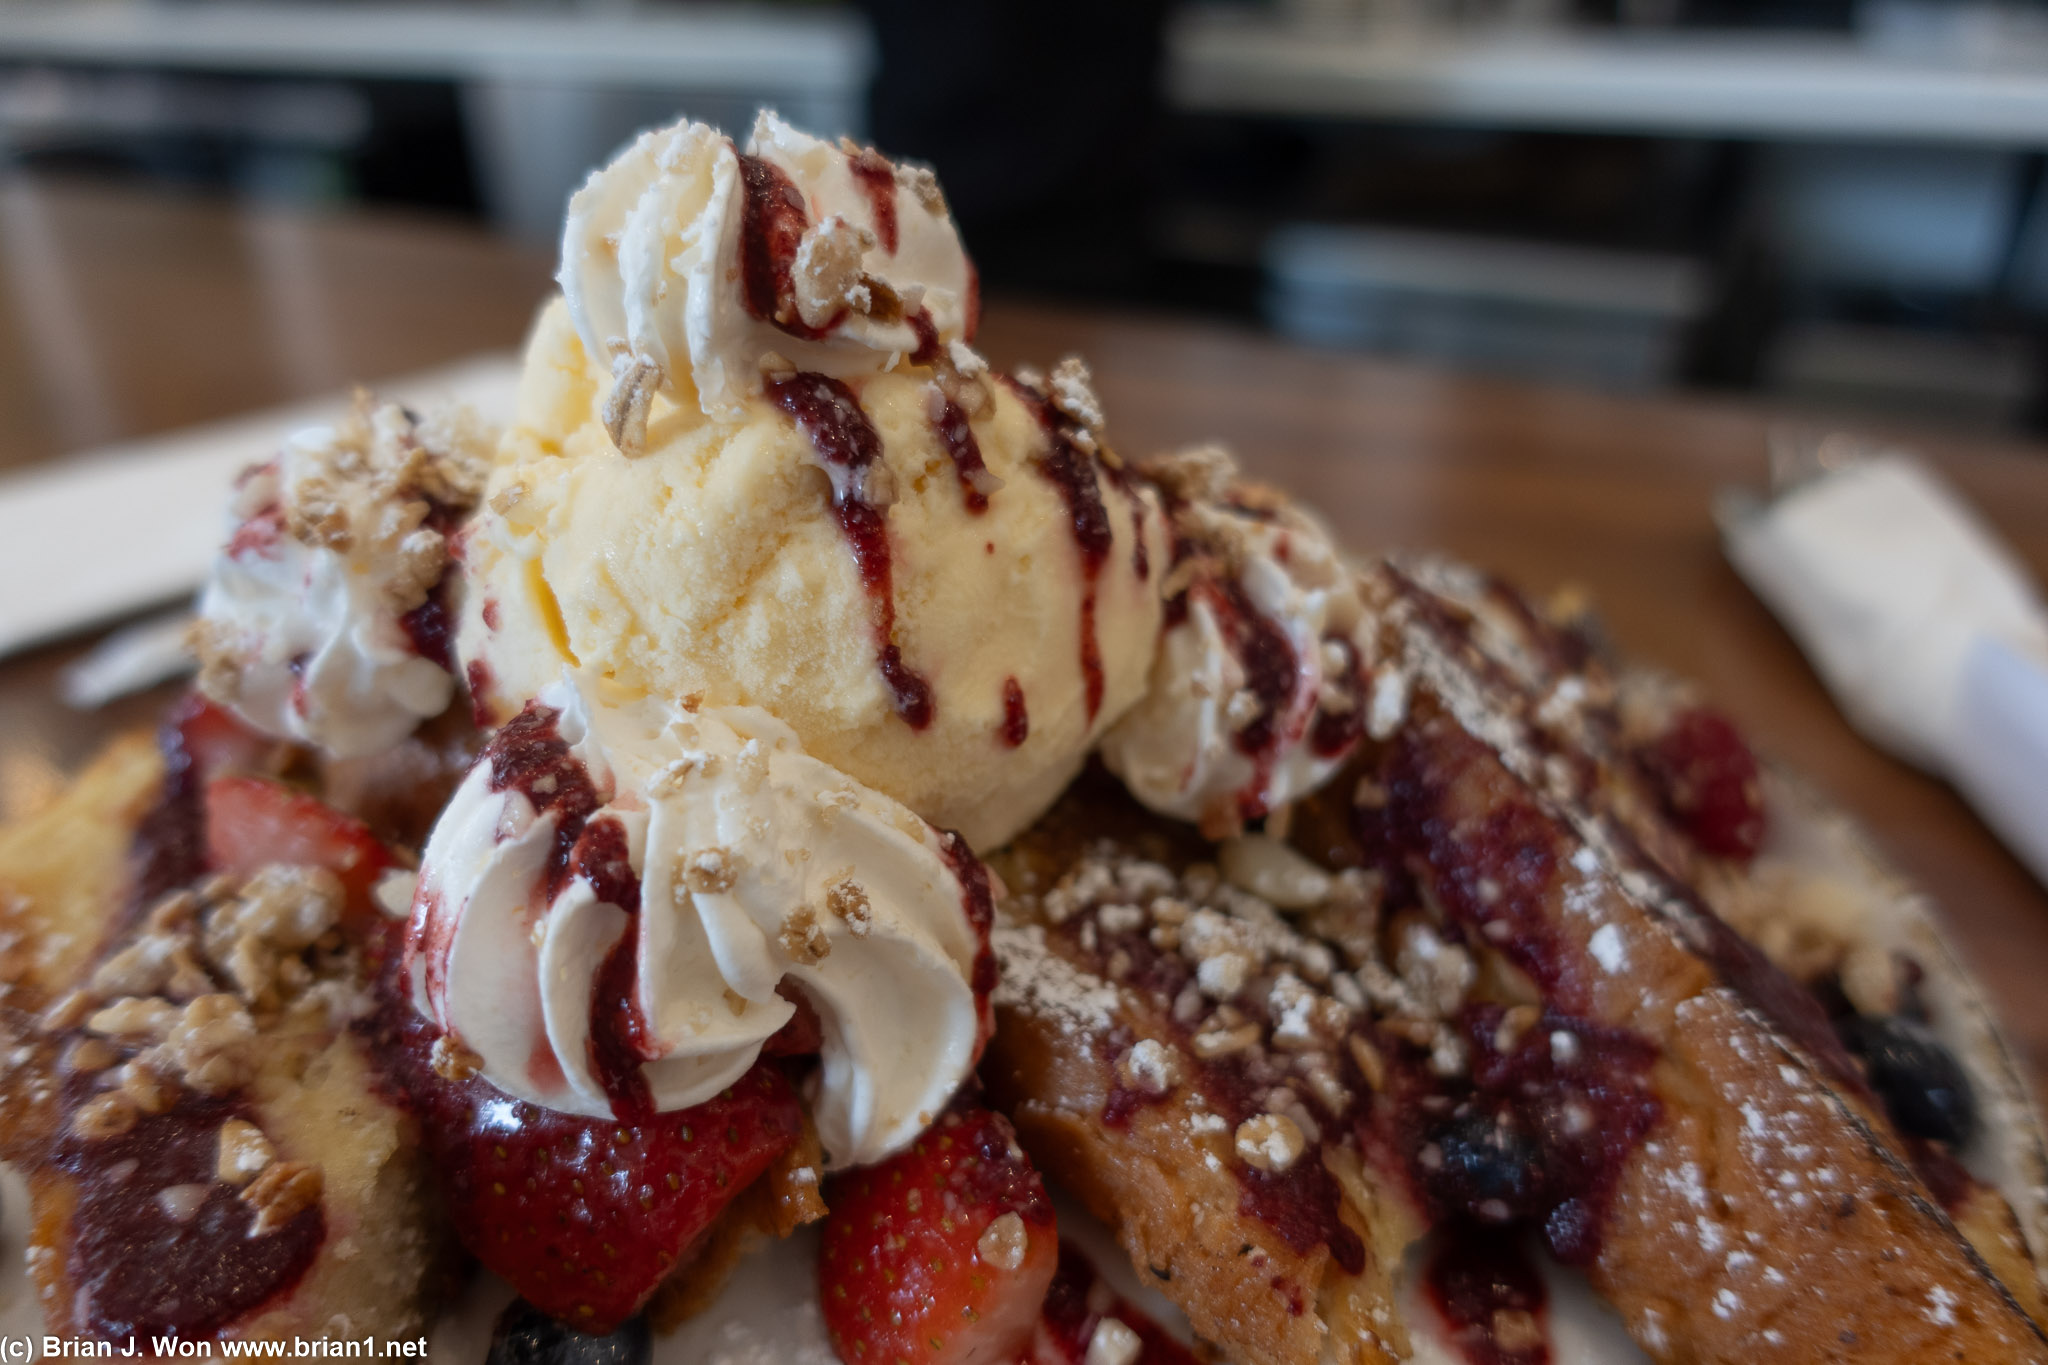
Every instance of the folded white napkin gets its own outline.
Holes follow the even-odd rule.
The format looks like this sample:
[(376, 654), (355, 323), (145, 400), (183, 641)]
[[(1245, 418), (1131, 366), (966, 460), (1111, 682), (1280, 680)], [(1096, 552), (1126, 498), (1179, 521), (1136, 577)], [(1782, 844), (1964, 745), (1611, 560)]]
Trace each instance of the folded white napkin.
[(2043, 882), (2048, 885), (2048, 608), (2023, 568), (1953, 491), (1922, 464), (1898, 453), (1851, 460), (1767, 502), (1741, 497), (1725, 499), (1719, 511), (1726, 552), (1738, 571), (1793, 634), (1852, 723), (1871, 740), (1912, 762), (1948, 778)]

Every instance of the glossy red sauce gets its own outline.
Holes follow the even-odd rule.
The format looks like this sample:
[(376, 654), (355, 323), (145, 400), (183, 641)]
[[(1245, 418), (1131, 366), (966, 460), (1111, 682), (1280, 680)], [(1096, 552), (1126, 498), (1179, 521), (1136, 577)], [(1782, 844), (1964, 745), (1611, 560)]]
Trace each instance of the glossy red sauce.
[(1054, 406), (1048, 397), (1008, 376), (1009, 386), (1037, 419), (1048, 438), (1048, 448), (1036, 463), (1039, 473), (1051, 483), (1062, 498), (1082, 565), (1079, 654), (1088, 719), (1091, 725), (1099, 711), (1106, 685), (1096, 621), (1096, 606), (1100, 574), (1114, 543), (1114, 535), (1097, 477), (1097, 462), (1073, 441), (1077, 426)]
[(616, 1116), (629, 1122), (646, 1121), (654, 1112), (651, 1094), (641, 1066), (649, 1054), (649, 1028), (639, 1000), (637, 968), (637, 920), (640, 909), (640, 883), (631, 866), (625, 828), (617, 819), (608, 816), (589, 821), (570, 855), (570, 873), (588, 879), (599, 901), (620, 907), (630, 921), (599, 966), (590, 1004), (590, 1054), (594, 1074), (604, 1088)]
[(977, 1057), (993, 1031), (992, 993), (998, 983), (1000, 970), (990, 939), (994, 916), (992, 882), (987, 868), (976, 856), (962, 837), (951, 831), (939, 831), (940, 852), (961, 887), (963, 911), (976, 937), (977, 949), (970, 975), (970, 985), (976, 996), (979, 1031), (975, 1052)]
[(810, 222), (803, 196), (780, 168), (761, 157), (739, 155), (743, 196), (740, 239), (742, 298), (750, 315), (800, 339), (817, 340), (828, 334), (843, 316), (844, 309), (819, 328), (805, 324), (796, 306), (793, 282), (794, 257)]
[(927, 308), (919, 307), (916, 311), (905, 316), (905, 320), (918, 339), (918, 344), (907, 358), (911, 363), (928, 366), (934, 364), (940, 357), (940, 343), (937, 328)]
[(978, 479), (986, 472), (986, 466), (970, 422), (963, 410), (949, 398), (940, 396), (937, 418), (933, 422), (934, 431), (953, 465), (966, 509), (975, 516), (984, 513), (989, 505), (988, 498), (978, 485)]
[(896, 202), (896, 183), (894, 165), (869, 147), (849, 158), (849, 170), (869, 199), (877, 240), (886, 253), (893, 256), (898, 251), (899, 231)]
[[(324, 1214), (318, 1202), (264, 1237), (250, 1236), (255, 1214), (238, 1189), (215, 1181), (220, 1125), (229, 1118), (250, 1116), (241, 1106), (187, 1093), (167, 1112), (142, 1116), (127, 1134), (88, 1140), (67, 1133), (57, 1143), (52, 1163), (80, 1181), (67, 1268), (83, 1333), (104, 1339), (172, 1335), (190, 1339), (209, 1336), (291, 1288), (304, 1276), (325, 1236)], [(173, 1219), (157, 1197), (167, 1187), (187, 1184), (207, 1186), (207, 1194), (194, 1214), (182, 1223)], [(88, 1092), (79, 1091), (66, 1113)]]
[(835, 512), (870, 600), (879, 667), (897, 713), (914, 731), (928, 727), (934, 717), (935, 705), (929, 682), (904, 660), (894, 638), (894, 619), (892, 554), (883, 510), (860, 495), (865, 472), (882, 457), (882, 441), (851, 389), (841, 381), (807, 371), (768, 382), (767, 397), (793, 419), (815, 449), (832, 482)]
[(490, 764), (490, 787), (493, 792), (516, 791), (527, 797), (537, 816), (553, 811), (557, 818), (555, 837), (544, 880), (544, 897), (551, 902), (568, 880), (571, 855), (589, 819), (603, 803), (586, 766), (573, 753), (558, 729), (559, 712), (534, 700), (495, 733), (479, 760)]
[[(448, 604), (448, 594), (454, 571), (451, 564), (422, 604), (401, 616), (399, 624), (414, 652), (445, 670), (454, 671), (454, 624)], [(489, 607), (487, 603), (486, 616), (488, 621)]]
[(1344, 699), (1338, 707), (1319, 707), (1309, 733), (1310, 748), (1319, 757), (1331, 760), (1350, 751), (1363, 736), (1366, 713), (1365, 683), (1356, 648), (1350, 640), (1340, 635), (1331, 635), (1324, 638), (1325, 652), (1335, 652), (1342, 660), (1341, 669), (1325, 678), (1325, 685)]
[(138, 822), (129, 852), (132, 879), (128, 908), (112, 932), (122, 933), (144, 912), (170, 892), (197, 882), (207, 869), (203, 788), (206, 777), (201, 755), (187, 732), (186, 721), (203, 713), (209, 705), (196, 692), (174, 706), (159, 729), (158, 740), (166, 771), (158, 793)]
[(1425, 1268), (1424, 1286), (1429, 1300), (1443, 1320), (1457, 1348), (1472, 1365), (1548, 1365), (1547, 1295), (1541, 1274), (1513, 1232), (1463, 1223), (1442, 1228)]
[(1005, 679), (1003, 691), (1004, 718), (1000, 733), (1003, 743), (1010, 748), (1020, 747), (1029, 735), (1029, 719), (1025, 695), (1018, 680), (1013, 676)]
[(470, 698), (473, 722), (479, 730), (488, 730), (494, 720), (487, 702), (494, 688), (493, 676), (487, 664), (479, 659), (468, 662), (464, 671), (464, 678)]

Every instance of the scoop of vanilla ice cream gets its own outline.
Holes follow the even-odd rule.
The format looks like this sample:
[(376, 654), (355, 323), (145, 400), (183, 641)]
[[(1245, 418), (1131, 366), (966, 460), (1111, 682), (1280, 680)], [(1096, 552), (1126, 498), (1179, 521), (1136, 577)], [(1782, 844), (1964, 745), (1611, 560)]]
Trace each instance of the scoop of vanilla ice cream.
[[(543, 313), (528, 347), (516, 421), (463, 550), (470, 583), (458, 647), (481, 699), (502, 719), (572, 664), (649, 695), (763, 708), (792, 727), (807, 751), (985, 849), (1009, 839), (1055, 799), (1100, 733), (1144, 691), (1161, 614), (1154, 569), (1168, 547), (1154, 491), (1117, 478), (1087, 421), (1097, 421), (1080, 372), (1068, 367), (1042, 392), (981, 376), (952, 376), (957, 403), (930, 367), (912, 365), (806, 389), (799, 374), (785, 406), (764, 395), (747, 400), (736, 419), (657, 402), (638, 458), (622, 455), (601, 420), (615, 378), (586, 348), (560, 302)], [(823, 454), (846, 434), (815, 427), (869, 428), (873, 462), (855, 471)], [(969, 434), (981, 468), (961, 460), (961, 430)]]
[(1355, 577), (1320, 523), (1273, 490), (1241, 481), (1227, 453), (1205, 446), (1147, 461), (1145, 472), (1167, 495), (1175, 558), (1163, 581), (1168, 617), (1146, 695), (1103, 737), (1101, 756), (1137, 799), (1162, 814), (1199, 823), (1210, 837), (1221, 837), (1308, 794), (1334, 774), (1356, 748), (1364, 723), (1362, 654), (1357, 638), (1364, 612)]
[(740, 1078), (797, 1010), (779, 988), (794, 985), (817, 1012), (823, 1038), (813, 1118), (833, 1166), (872, 1163), (916, 1137), (969, 1074), (987, 1035), (989, 879), (969, 851), (904, 808), (803, 753), (790, 729), (756, 708), (697, 707), (630, 696), (586, 675), (558, 681), (498, 732), (456, 792), (424, 851), (408, 941), (415, 1003), (446, 1030), (453, 1047), (502, 1091), (559, 1110), (599, 1117), (692, 1108)]
[(453, 604), (447, 599), (448, 537), (475, 504), (488, 462), (489, 435), (465, 413), (442, 414), (424, 423), (396, 404), (374, 405), (366, 397), (342, 423), (307, 428), (287, 438), (277, 458), (242, 475), (229, 508), (230, 532), (202, 591), (194, 634), (202, 691), (263, 733), (319, 747), (338, 757), (362, 757), (402, 741), (423, 719), (439, 714), (452, 699)]

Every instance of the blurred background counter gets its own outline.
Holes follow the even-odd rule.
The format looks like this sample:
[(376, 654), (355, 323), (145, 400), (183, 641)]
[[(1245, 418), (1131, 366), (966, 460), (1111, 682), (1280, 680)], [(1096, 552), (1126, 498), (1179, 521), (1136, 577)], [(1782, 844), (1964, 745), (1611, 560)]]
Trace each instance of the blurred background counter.
[[(546, 243), (582, 171), (637, 128), (685, 112), (739, 131), (760, 106), (936, 163), (991, 292), (1146, 305), (1258, 323), (1301, 340), (1609, 388), (1715, 387), (1816, 410), (2020, 429), (2048, 428), (2048, 215), (2039, 211), (2048, 132), (2048, 9), (1964, 0), (1294, 0), (1195, 7), (1154, 0), (916, 4), (389, 4), (0, 0), (0, 163), (12, 184), (85, 176), (298, 206), (371, 203), (487, 221), (509, 240)], [(0, 227), (15, 291), (34, 223), (16, 192)]]

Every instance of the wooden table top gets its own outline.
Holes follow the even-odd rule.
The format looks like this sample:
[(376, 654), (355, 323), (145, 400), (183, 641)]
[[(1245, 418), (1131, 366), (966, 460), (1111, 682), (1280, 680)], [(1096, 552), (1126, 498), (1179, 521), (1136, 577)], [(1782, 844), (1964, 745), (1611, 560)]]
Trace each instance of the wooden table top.
[[(1287, 345), (1245, 330), (1179, 320), (996, 304), (989, 307), (981, 343), (998, 364), (1045, 363), (1077, 351), (1093, 365), (1118, 447), (1132, 453), (1210, 439), (1232, 445), (1252, 471), (1310, 498), (1352, 547), (1437, 547), (1495, 569), (1539, 592), (1570, 583), (1588, 588), (1624, 651), (1699, 680), (1767, 752), (1790, 762), (1863, 818), (1895, 861), (1935, 893), (2041, 1083), (2048, 1078), (2048, 896), (1946, 787), (1885, 756), (1853, 735), (1788, 637), (1724, 563), (1709, 513), (1717, 487), (1764, 482), (1769, 413), (1735, 403), (1622, 398), (1472, 378)], [(12, 180), (0, 187), (0, 465), (46, 459), (80, 445), (184, 425), (515, 344), (549, 285), (547, 259), (450, 223), (389, 217), (260, 215), (211, 203)], [(134, 698), (91, 716), (65, 710), (51, 691), (54, 673), (81, 648), (75, 643), (0, 663), (0, 815), (30, 806), (116, 727), (148, 722), (164, 694)], [(1962, 487), (2038, 576), (2048, 581), (2048, 451), (2022, 443), (1917, 434), (1911, 440)]]

